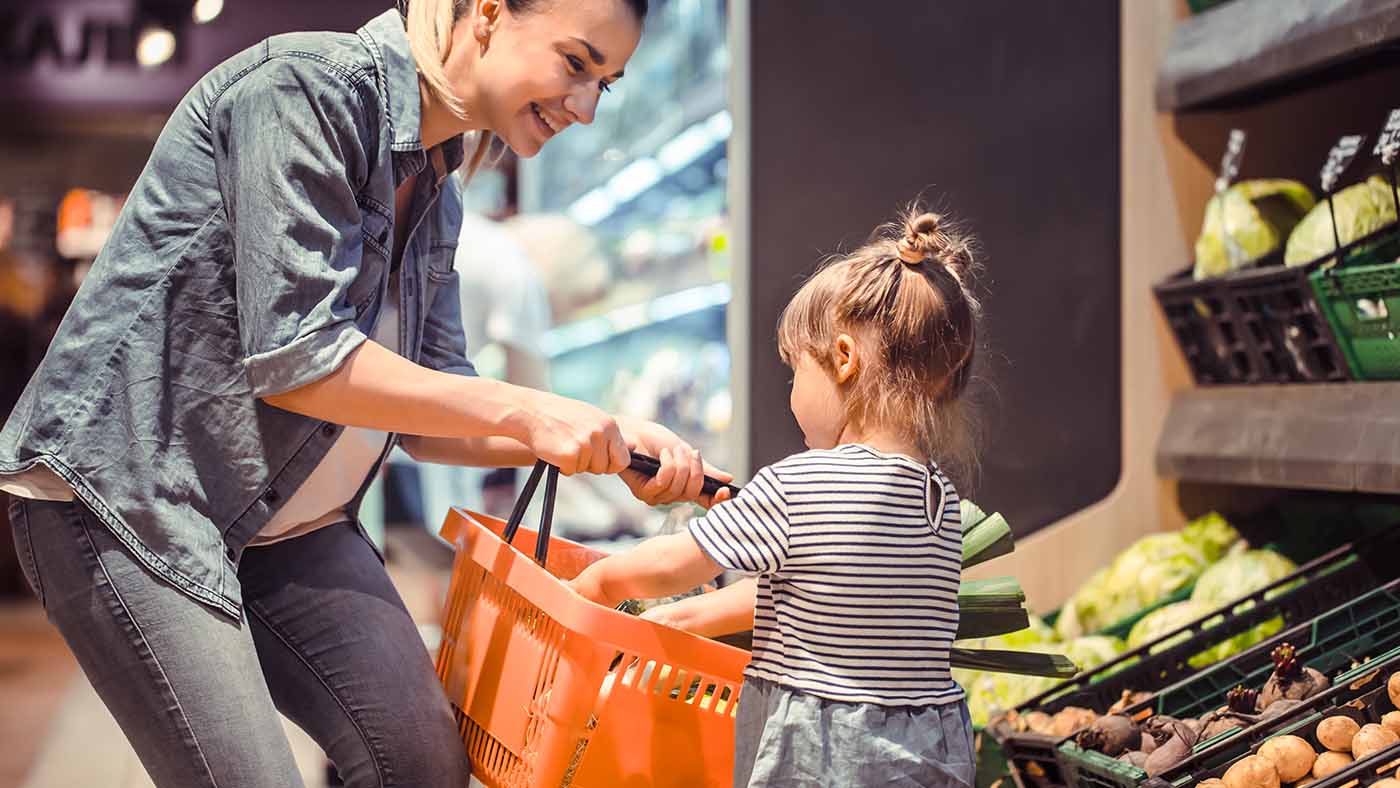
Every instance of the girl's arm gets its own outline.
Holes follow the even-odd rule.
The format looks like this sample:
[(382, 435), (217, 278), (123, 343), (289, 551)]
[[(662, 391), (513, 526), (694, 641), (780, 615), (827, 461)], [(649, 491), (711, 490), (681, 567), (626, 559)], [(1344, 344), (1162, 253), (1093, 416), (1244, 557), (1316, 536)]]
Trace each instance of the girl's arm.
[(753, 625), (757, 586), (757, 578), (748, 578), (713, 592), (697, 595), (646, 610), (639, 617), (706, 637), (717, 637), (751, 629)]
[(568, 584), (574, 591), (592, 601), (611, 607), (627, 599), (649, 599), (673, 595), (689, 590), (719, 575), (724, 569), (707, 556), (688, 532), (651, 538), (627, 553), (610, 556), (592, 564)]

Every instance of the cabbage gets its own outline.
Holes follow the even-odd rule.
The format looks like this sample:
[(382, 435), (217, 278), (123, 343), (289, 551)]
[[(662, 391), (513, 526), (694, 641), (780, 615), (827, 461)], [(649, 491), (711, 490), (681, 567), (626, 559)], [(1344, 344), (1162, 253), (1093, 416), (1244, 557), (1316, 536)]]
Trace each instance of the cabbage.
[(1067, 602), (1056, 624), (1056, 632), (1065, 640), (1098, 631), (1159, 602), (1192, 583), (1209, 564), (1200, 542), (1190, 543), (1182, 533), (1161, 533), (1143, 537), (1117, 557), (1104, 572), (1098, 573)]
[[(1272, 179), (1243, 181), (1208, 200), (1201, 232), (1195, 244), (1195, 264), (1193, 275), (1197, 280), (1220, 275), (1275, 251), (1301, 219), (1316, 204), (1312, 194), (1303, 184), (1291, 180)], [(1240, 258), (1232, 261), (1226, 238), (1227, 228), (1230, 238), (1239, 248)]]
[[(1335, 252), (1337, 239), (1344, 245), (1397, 221), (1394, 198), (1389, 184), (1380, 176), (1372, 176), (1362, 183), (1353, 185), (1335, 193), (1332, 198), (1333, 208), (1330, 212), (1326, 200), (1318, 202), (1298, 224), (1289, 235), (1285, 249), (1284, 263), (1290, 266), (1305, 264)], [(1334, 237), (1331, 215), (1334, 211), (1336, 219), (1336, 232)]]
[[(1162, 607), (1145, 616), (1135, 624), (1129, 634), (1127, 641), (1129, 650), (1135, 650), (1144, 646), (1151, 642), (1211, 613), (1213, 607), (1196, 602), (1187, 600)], [(1167, 640), (1152, 650), (1153, 654), (1181, 642), (1190, 636), (1183, 632), (1181, 636)]]
[(1233, 547), (1241, 543), (1241, 536), (1221, 514), (1214, 512), (1210, 512), (1190, 522), (1181, 532), (1183, 539), (1201, 551), (1209, 564), (1217, 562)]
[(1298, 566), (1286, 557), (1272, 550), (1258, 549), (1227, 556), (1206, 570), (1197, 582), (1190, 600), (1214, 607), (1219, 607), (1267, 586), (1297, 571)]
[(1112, 636), (1092, 635), (1078, 638), (1060, 645), (1058, 649), (1083, 671), (1090, 670), (1115, 659), (1126, 651), (1126, 646), (1123, 640)]

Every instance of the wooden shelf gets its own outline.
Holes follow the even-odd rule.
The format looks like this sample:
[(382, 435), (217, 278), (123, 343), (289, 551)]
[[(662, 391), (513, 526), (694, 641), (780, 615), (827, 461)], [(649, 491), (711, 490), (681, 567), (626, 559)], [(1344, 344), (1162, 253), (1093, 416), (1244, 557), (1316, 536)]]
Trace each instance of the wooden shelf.
[(1400, 0), (1236, 0), (1180, 22), (1173, 31), (1169, 49), (1157, 76), (1156, 103), (1159, 110), (1174, 111), (1246, 101), (1319, 71), (1352, 64), (1373, 56), (1393, 56), (1400, 41)]
[(1160, 475), (1189, 481), (1294, 488), (1400, 494), (1400, 382), (1297, 385), (1205, 387), (1185, 391), (1174, 398), (1158, 445), (1156, 461)]

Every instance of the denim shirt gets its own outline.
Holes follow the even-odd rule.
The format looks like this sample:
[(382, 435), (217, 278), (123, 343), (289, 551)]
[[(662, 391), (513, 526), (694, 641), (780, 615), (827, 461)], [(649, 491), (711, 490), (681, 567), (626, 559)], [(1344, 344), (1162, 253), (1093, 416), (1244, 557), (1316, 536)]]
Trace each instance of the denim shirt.
[[(245, 546), (323, 458), (343, 427), (271, 407), (260, 398), (295, 389), (330, 374), (374, 331), (389, 284), (395, 221), (407, 220), (411, 229), (399, 269), (401, 354), (425, 367), (469, 376), (476, 373), (466, 358), (454, 256), (462, 210), (460, 194), (444, 177), (463, 163), (463, 140), (458, 136), (429, 151), (420, 140), (420, 85), (401, 17), (391, 9), (354, 34), (304, 33), (275, 36), (235, 56), (206, 75), (178, 105), (35, 375), (0, 434), (0, 474), (21, 472), (43, 463), (68, 482), (78, 497), (153, 571), (196, 599), (237, 618), (242, 611), (236, 564)], [(421, 171), (408, 217), (395, 217), (395, 187)], [(349, 509), (357, 511), (366, 481)]]

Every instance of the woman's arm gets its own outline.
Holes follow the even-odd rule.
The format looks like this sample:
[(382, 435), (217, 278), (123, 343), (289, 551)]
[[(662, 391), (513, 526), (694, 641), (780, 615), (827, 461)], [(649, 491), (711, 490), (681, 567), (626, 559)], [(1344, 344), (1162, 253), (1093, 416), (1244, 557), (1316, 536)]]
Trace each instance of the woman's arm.
[(716, 637), (744, 631), (752, 628), (756, 601), (757, 578), (748, 578), (713, 592), (693, 596), (647, 610), (641, 614), (641, 618), (649, 620), (706, 637)]
[(684, 592), (716, 577), (724, 570), (701, 550), (695, 540), (688, 532), (650, 538), (631, 551), (602, 559), (589, 566), (569, 584), (573, 590), (588, 599), (612, 607), (627, 599), (652, 599)]
[[(629, 464), (628, 447), (614, 418), (595, 407), (559, 396), (481, 378), (434, 371), (409, 361), (372, 341), (364, 341), (333, 373), (293, 390), (263, 398), (270, 405), (319, 419), (346, 425), (406, 434), (458, 439), (508, 438), (559, 468), (562, 473), (618, 473)], [(494, 449), (509, 449), (509, 444), (494, 440), (484, 445)]]

